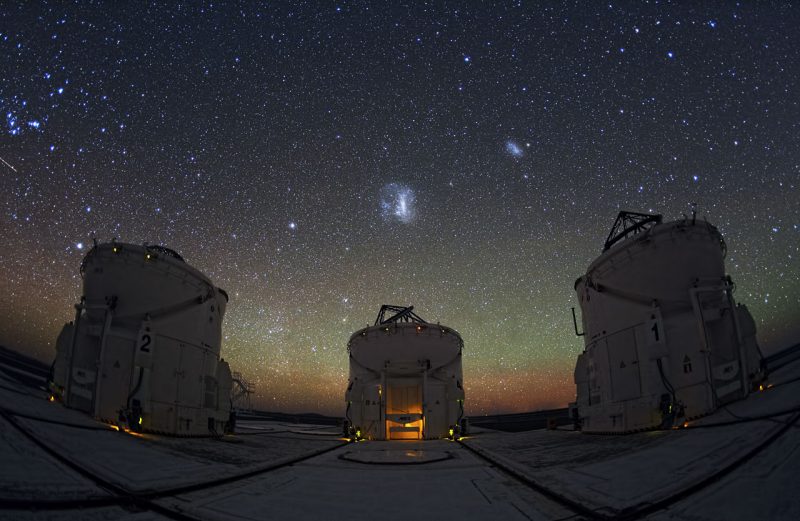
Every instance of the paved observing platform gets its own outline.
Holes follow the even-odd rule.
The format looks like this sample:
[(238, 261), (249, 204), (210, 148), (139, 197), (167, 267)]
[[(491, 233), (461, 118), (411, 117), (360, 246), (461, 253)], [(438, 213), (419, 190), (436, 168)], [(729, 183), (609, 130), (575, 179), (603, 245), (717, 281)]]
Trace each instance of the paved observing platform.
[(340, 437), (337, 429), (327, 426), (258, 421), (240, 422), (234, 435), (217, 438), (187, 438), (125, 433), (48, 400), (48, 394), (34, 385), (23, 385), (19, 370), (0, 370), (0, 519), (17, 520), (120, 519), (245, 520), (268, 519), (461, 519), (545, 520), (568, 519), (656, 519), (661, 520), (800, 519), (800, 502), (795, 491), (800, 469), (800, 360), (771, 373), (768, 387), (678, 430), (645, 432), (626, 435), (590, 435), (566, 429), (510, 433), (478, 429), (461, 441), (367, 441), (354, 443)]

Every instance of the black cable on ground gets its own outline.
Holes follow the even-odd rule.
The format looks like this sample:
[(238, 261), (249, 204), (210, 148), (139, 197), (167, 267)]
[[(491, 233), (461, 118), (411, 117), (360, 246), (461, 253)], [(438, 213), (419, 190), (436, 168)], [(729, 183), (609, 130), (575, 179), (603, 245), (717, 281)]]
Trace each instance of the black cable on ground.
[[(36, 398), (42, 398), (42, 396), (34, 394), (27, 390), (22, 390), (10, 387), (0, 384), (0, 388), (4, 390), (18, 394), (29, 396)], [(34, 389), (41, 393), (46, 393), (46, 391), (36, 388), (32, 388), (20, 382), (20, 385), (22, 385), (28, 389)]]
[[(53, 458), (81, 476), (94, 483), (112, 495), (112, 497), (98, 498), (96, 504), (88, 499), (89, 504), (95, 506), (107, 506), (111, 501), (111, 504), (134, 506), (150, 510), (179, 521), (198, 521), (197, 519), (166, 508), (134, 494), (119, 486), (114, 484), (91, 472), (67, 458), (40, 440), (24, 427), (18, 423), (12, 415), (0, 411), (1, 416), (29, 440)], [(55, 501), (55, 505), (64, 505), (70, 508), (84, 508), (69, 501)], [(50, 508), (50, 502), (41, 501), (36, 504), (28, 507), (37, 509)], [(15, 503), (15, 500), (4, 500), (4, 502)]]
[(0, 415), (28, 439), (49, 455), (75, 472), (109, 492), (112, 496), (75, 500), (52, 500), (0, 499), (0, 507), (7, 509), (27, 509), (50, 510), (75, 509), (91, 507), (114, 506), (132, 506), (153, 511), (179, 521), (197, 521), (197, 519), (153, 502), (155, 500), (216, 487), (236, 482), (299, 463), (339, 448), (351, 442), (344, 442), (309, 453), (293, 459), (264, 466), (238, 474), (208, 481), (142, 493), (131, 492), (98, 476), (61, 454), (39, 439), (27, 429), (16, 421), (13, 414), (0, 409)]
[(15, 417), (22, 418), (34, 421), (79, 429), (115, 432), (117, 431), (109, 426), (101, 425), (88, 425), (71, 423), (27, 414), (2, 407), (0, 407), (0, 413), (4, 413)]
[[(504, 472), (510, 475), (530, 488), (572, 511), (589, 519), (605, 521), (633, 521), (654, 513), (668, 508), (674, 504), (685, 499), (727, 476), (757, 455), (777, 440), (800, 420), (800, 406), (789, 410), (770, 414), (763, 417), (734, 422), (741, 423), (769, 418), (794, 412), (794, 416), (787, 422), (779, 422), (782, 426), (776, 429), (764, 440), (731, 463), (693, 484), (654, 502), (630, 507), (616, 512), (612, 515), (607, 515), (597, 512), (602, 508), (592, 509), (557, 492), (539, 483), (517, 470), (499, 462), (481, 450), (459, 441), (462, 446)], [(714, 427), (722, 424), (713, 424)], [(605, 509), (613, 511), (610, 507)], [(730, 425), (731, 421), (725, 424)]]
[(487, 462), (496, 467), (505, 473), (510, 475), (533, 490), (562, 506), (590, 520), (607, 521), (614, 519), (614, 517), (602, 514), (549, 488), (544, 486), (513, 468), (499, 462), (487, 454), (482, 450), (471, 446), (463, 441), (457, 441), (460, 445)]
[[(731, 413), (731, 414), (738, 419), (728, 421), (724, 421), (707, 424), (696, 425), (692, 425), (679, 429), (681, 430), (685, 430), (720, 427), (765, 420), (770, 420), (776, 417), (794, 413), (800, 412), (800, 405), (797, 405), (790, 408), (779, 411), (751, 417), (738, 416)], [(788, 423), (786, 422), (777, 422), (780, 423)]]
[(216, 487), (232, 483), (253, 477), (282, 468), (292, 466), (296, 464), (316, 457), (340, 448), (352, 442), (346, 441), (287, 461), (271, 464), (255, 469), (238, 474), (205, 482), (180, 486), (142, 494), (140, 497), (151, 499), (157, 499), (189, 493)]
[(799, 376), (789, 380), (773, 384), (765, 390), (770, 390), (776, 388), (792, 383), (796, 382), (800, 380), (800, 376)]
[(661, 510), (665, 510), (676, 503), (685, 499), (720, 480), (750, 460), (773, 443), (794, 425), (800, 418), (799, 412), (787, 423), (779, 428), (759, 444), (731, 463), (694, 484), (657, 501), (628, 512), (622, 512), (615, 517), (615, 521), (633, 521)]

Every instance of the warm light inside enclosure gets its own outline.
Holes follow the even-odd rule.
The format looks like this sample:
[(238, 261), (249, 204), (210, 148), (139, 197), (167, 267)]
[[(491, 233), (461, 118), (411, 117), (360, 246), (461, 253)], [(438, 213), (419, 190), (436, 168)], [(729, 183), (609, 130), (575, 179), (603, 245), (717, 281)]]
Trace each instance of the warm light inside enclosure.
[(444, 326), (431, 324), (415, 314), (412, 306), (382, 305), (374, 325), (352, 333), (348, 344), (350, 371), (350, 377), (345, 396), (348, 426), (364, 430), (364, 438), (378, 440), (408, 440), (441, 439), (447, 436), (448, 427), (458, 424), (465, 413), (462, 404), (464, 393), (461, 354), (463, 339), (453, 330), (447, 329), (448, 335), (435, 334), (437, 330), (444, 330)]
[(401, 384), (388, 386), (386, 414), (422, 414), (421, 391), (420, 385), (407, 385)]
[(422, 418), (422, 390), (420, 385), (399, 382), (387, 386), (386, 421), (387, 438), (395, 440), (423, 439), (424, 422)]
[(390, 420), (386, 420), (386, 425), (387, 439), (394, 440), (419, 440), (423, 438), (424, 421), (422, 418), (415, 421), (402, 423)]

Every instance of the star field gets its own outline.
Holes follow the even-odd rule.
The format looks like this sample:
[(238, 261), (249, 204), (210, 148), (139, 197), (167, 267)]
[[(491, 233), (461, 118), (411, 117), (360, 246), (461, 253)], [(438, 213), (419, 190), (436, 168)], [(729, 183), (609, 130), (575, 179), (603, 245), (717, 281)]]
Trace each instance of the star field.
[(258, 385), (254, 405), (271, 410), (342, 413), (348, 366), (346, 344), (351, 333), (373, 321), (380, 304), (414, 305), (421, 317), (456, 328), (465, 340), (464, 377), (469, 414), (507, 412), (561, 406), (574, 399), (573, 368), (583, 343), (572, 331), (573, 282), (598, 254), (618, 210), (650, 211), (674, 220), (693, 208), (720, 228), (728, 244), (727, 269), (737, 284), (736, 298), (751, 309), (766, 353), (800, 341), (800, 106), (800, 11), (791, 2), (698, 4), (681, 2), (576, 3), (545, 7), (532, 2), (508, 2), (445, 8), (426, 3), (169, 3), (164, 4), (9, 2), (0, 7), (0, 291), (0, 343), (51, 361), (58, 330), (73, 317), (80, 294), (79, 263), (93, 239), (167, 245), (231, 294), (224, 325), (223, 357)]

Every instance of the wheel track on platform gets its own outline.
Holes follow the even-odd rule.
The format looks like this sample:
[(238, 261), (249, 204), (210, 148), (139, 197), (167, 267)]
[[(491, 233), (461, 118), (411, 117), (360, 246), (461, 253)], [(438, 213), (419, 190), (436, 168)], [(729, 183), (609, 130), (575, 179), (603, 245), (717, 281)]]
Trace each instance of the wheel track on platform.
[[(776, 428), (764, 439), (727, 465), (710, 473), (677, 491), (655, 500), (637, 504), (621, 509), (617, 509), (605, 506), (593, 507), (546, 486), (524, 472), (498, 460), (489, 451), (472, 446), (461, 439), (457, 442), (463, 447), (499, 470), (509, 475), (527, 487), (585, 519), (595, 521), (635, 521), (675, 505), (723, 479), (769, 447), (784, 434), (796, 425), (800, 417), (800, 412), (795, 408), (788, 412), (794, 412), (793, 416)], [(766, 420), (776, 415), (768, 415), (757, 420)], [(757, 421), (755, 419), (734, 422), (743, 423), (747, 421)]]
[[(132, 491), (111, 482), (85, 466), (63, 455), (17, 421), (15, 413), (0, 409), (0, 417), (48, 455), (74, 472), (98, 486), (110, 495), (80, 499), (45, 500), (31, 499), (0, 498), (0, 510), (26, 510), (57, 511), (116, 506), (152, 511), (169, 518), (181, 521), (199, 521), (200, 518), (194, 517), (177, 508), (164, 506), (156, 502), (157, 500), (218, 487), (256, 477), (318, 457), (348, 445), (350, 441), (343, 442), (301, 455), (297, 457), (260, 466), (246, 471), (215, 479), (143, 492)], [(70, 427), (78, 427), (72, 424), (64, 424)]]
[[(111, 482), (55, 450), (28, 429), (17, 422), (16, 417), (39, 420), (39, 418), (0, 409), (0, 416), (46, 453), (75, 472), (108, 492), (109, 496), (84, 499), (46, 500), (0, 499), (0, 509), (66, 510), (115, 506), (150, 510), (173, 519), (186, 520), (198, 520), (176, 508), (170, 508), (154, 502), (158, 500), (226, 485), (252, 478), (317, 457), (345, 446), (351, 442), (344, 442), (296, 457), (221, 478), (145, 492), (133, 492)], [(682, 489), (657, 500), (619, 510), (608, 507), (591, 507), (542, 484), (533, 478), (493, 457), (490, 452), (473, 446), (463, 441), (459, 441), (460, 446), (549, 500), (585, 519), (603, 521), (634, 521), (669, 507), (701, 491), (730, 474), (774, 443), (800, 420), (800, 413), (793, 409), (794, 415), (775, 429), (762, 441), (734, 461)], [(735, 423), (762, 420), (778, 415), (770, 414), (757, 418), (749, 418)], [(63, 423), (67, 427), (84, 427), (75, 424)], [(62, 423), (56, 420), (49, 423)]]
[[(53, 458), (106, 491), (110, 495), (83, 499), (45, 500), (0, 498), (0, 509), (38, 510), (53, 511), (116, 506), (152, 511), (173, 519), (185, 521), (195, 521), (199, 519), (176, 509), (157, 504), (157, 500), (222, 486), (255, 477), (314, 458), (346, 446), (351, 442), (344, 442), (287, 460), (263, 466), (221, 478), (146, 492), (133, 492), (111, 482), (55, 450), (28, 429), (17, 422), (16, 418), (30, 419), (75, 428), (106, 430), (102, 427), (93, 427), (42, 418), (0, 407), (0, 416), (32, 442)], [(653, 501), (633, 505), (623, 509), (615, 509), (608, 507), (591, 507), (544, 485), (528, 475), (496, 459), (486, 450), (471, 446), (463, 441), (458, 441), (462, 447), (522, 484), (578, 516), (592, 521), (635, 521), (673, 506), (723, 479), (769, 447), (790, 429), (794, 428), (800, 419), (799, 408), (795, 407), (787, 410), (711, 424), (693, 426), (688, 429), (722, 427), (748, 422), (770, 420), (783, 415), (794, 414), (787, 421), (783, 422), (762, 441), (724, 467), (675, 492)], [(286, 431), (245, 433), (245, 435), (265, 435), (281, 433)], [(792, 383), (796, 379), (781, 384)]]

